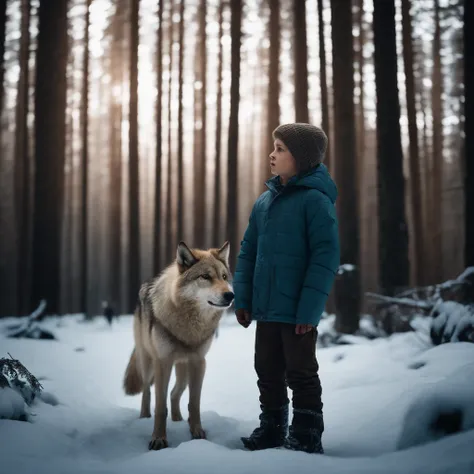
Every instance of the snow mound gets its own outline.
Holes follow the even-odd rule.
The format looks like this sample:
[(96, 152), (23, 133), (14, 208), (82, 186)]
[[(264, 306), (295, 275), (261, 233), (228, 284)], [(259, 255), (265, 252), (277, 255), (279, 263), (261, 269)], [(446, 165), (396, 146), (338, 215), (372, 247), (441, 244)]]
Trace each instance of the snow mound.
[(447, 301), (438, 303), (433, 310), (433, 314), (434, 318), (432, 324), (430, 334), (434, 344), (440, 344), (450, 342), (469, 341), (471, 332), (474, 332), (474, 312), (473, 308), (453, 301)]
[(0, 358), (0, 418), (4, 418), (14, 420), (28, 421), (30, 416), (30, 407), (39, 401), (54, 406), (59, 403), (57, 399), (53, 394), (43, 392), (43, 388), (37, 378), (31, 374), (25, 366), (18, 360), (11, 358)]
[(46, 392), (42, 391), (38, 396), (39, 399), (44, 403), (52, 406), (56, 406), (60, 403), (59, 402), (58, 398), (53, 394), (49, 392)]
[(335, 328), (335, 324), (336, 318), (335, 314), (330, 314), (324, 313), (322, 318), (318, 326), (318, 338), (317, 346), (323, 348), (332, 346), (358, 344), (365, 344), (370, 343), (371, 340), (386, 336), (383, 330), (377, 327), (376, 323), (371, 315), (362, 315), (359, 325), (359, 330), (353, 335), (341, 333), (338, 333)]
[(25, 421), (28, 419), (27, 407), (22, 397), (19, 393), (8, 386), (0, 388), (0, 419), (5, 419)]
[[(451, 375), (429, 385), (417, 395), (411, 403), (405, 415), (396, 449), (401, 450), (420, 445), (437, 440), (449, 435), (474, 429), (474, 384), (466, 384), (466, 380), (474, 380), (474, 361), (456, 371)], [(420, 362), (420, 370), (424, 370), (432, 364)]]

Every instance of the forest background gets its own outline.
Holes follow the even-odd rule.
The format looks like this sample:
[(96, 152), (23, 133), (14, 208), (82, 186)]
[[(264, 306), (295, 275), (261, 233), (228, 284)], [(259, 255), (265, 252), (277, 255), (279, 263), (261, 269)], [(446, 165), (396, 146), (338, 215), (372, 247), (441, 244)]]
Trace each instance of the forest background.
[(338, 186), (342, 270), (327, 307), (343, 313), (339, 330), (353, 333), (367, 304), (364, 295), (369, 291), (392, 295), (407, 287), (440, 283), (474, 264), (474, 243), (473, 4), (468, 0), (58, 0), (7, 0), (0, 3), (0, 316), (28, 314), (45, 298), (49, 313), (100, 314), (104, 300), (118, 313), (132, 312), (140, 283), (163, 269), (173, 259), (179, 239), (194, 247), (218, 246), (229, 239), (233, 266), (252, 205), (269, 177), (268, 155), (272, 149), (271, 131), (280, 123), (298, 121), (321, 125), (330, 137), (326, 163)]

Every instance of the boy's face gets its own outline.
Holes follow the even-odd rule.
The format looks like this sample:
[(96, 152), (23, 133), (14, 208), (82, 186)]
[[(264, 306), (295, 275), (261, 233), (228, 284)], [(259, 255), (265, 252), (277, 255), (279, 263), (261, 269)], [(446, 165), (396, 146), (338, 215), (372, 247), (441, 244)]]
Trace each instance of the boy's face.
[(270, 167), (272, 175), (279, 175), (283, 180), (287, 180), (293, 176), (297, 174), (297, 167), (296, 162), (293, 156), (285, 145), (279, 138), (274, 141), (274, 149), (270, 155)]

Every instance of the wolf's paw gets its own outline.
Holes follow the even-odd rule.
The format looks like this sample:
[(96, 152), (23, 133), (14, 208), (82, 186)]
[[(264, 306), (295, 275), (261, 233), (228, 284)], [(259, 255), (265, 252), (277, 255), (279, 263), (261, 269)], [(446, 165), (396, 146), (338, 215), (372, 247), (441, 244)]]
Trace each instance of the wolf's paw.
[(175, 422), (182, 421), (183, 421), (183, 418), (180, 411), (172, 411), (171, 416), (172, 421), (177, 421)]
[(162, 437), (153, 437), (149, 443), (149, 450), (160, 450), (168, 447), (168, 443), (166, 438)]
[(204, 430), (203, 430), (201, 426), (197, 426), (195, 427), (191, 427), (190, 430), (192, 437), (192, 439), (206, 439), (206, 434)]
[(144, 412), (146, 413), (140, 413), (139, 419), (140, 418), (151, 418), (151, 413), (147, 412), (149, 413)]

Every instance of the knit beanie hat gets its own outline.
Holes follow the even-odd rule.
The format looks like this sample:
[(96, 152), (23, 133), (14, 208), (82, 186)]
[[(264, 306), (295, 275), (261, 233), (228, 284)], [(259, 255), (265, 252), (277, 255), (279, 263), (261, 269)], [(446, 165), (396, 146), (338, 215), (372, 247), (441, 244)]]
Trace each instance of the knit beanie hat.
[(281, 140), (286, 145), (296, 161), (299, 173), (305, 172), (314, 167), (323, 161), (327, 147), (328, 139), (325, 133), (321, 128), (305, 123), (292, 123), (290, 124), (283, 124), (277, 127), (273, 132), (273, 138)]

